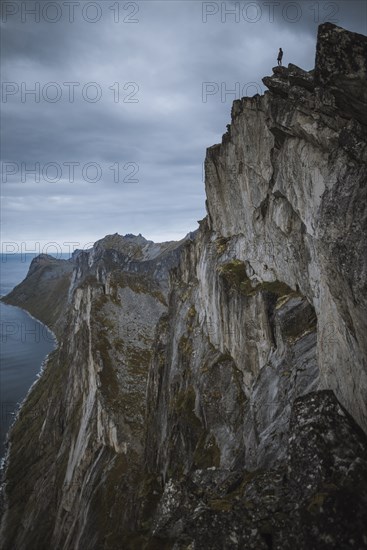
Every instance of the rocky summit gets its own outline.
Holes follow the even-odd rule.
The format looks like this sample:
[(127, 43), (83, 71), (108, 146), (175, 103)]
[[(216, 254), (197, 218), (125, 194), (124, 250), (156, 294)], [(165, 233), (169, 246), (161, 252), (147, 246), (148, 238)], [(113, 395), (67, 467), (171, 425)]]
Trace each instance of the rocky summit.
[(206, 158), (207, 217), (180, 242), (152, 243), (140, 235), (109, 235), (86, 251), (77, 251), (68, 262), (43, 255), (33, 261), (27, 277), (4, 301), (23, 307), (54, 330), (60, 345), (50, 356), (43, 373), (29, 393), (10, 432), (2, 490), (1, 547), (5, 550), (155, 550), (263, 550), (359, 550), (367, 547), (367, 291), (366, 189), (367, 181), (367, 38), (328, 23), (319, 27), (314, 71), (305, 71), (294, 65), (276, 68), (263, 81), (269, 91), (233, 102), (231, 123), (220, 144), (208, 148)]

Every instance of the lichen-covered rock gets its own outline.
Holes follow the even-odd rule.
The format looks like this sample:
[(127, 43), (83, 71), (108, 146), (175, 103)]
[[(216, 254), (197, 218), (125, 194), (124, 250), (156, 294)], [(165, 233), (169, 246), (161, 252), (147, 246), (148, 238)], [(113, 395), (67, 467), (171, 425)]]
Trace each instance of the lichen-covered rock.
[(280, 468), (263, 471), (223, 470), (215, 468), (195, 471), (179, 481), (168, 481), (156, 513), (153, 530), (154, 535), (171, 542), (171, 547), (215, 550), (243, 548), (285, 550), (296, 548), (301, 550), (320, 549), (354, 548), (361, 550), (367, 547), (366, 519), (367, 515), (367, 437), (346, 411), (340, 405), (331, 391), (321, 391), (308, 394), (295, 400), (292, 411), (287, 458)]

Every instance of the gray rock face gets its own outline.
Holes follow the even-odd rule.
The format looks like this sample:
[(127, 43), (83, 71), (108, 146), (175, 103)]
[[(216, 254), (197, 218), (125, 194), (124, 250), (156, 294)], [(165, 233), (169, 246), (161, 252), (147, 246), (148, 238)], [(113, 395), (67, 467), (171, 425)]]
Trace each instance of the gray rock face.
[(183, 241), (157, 244), (138, 236), (108, 235), (87, 252), (78, 251), (67, 265), (45, 256), (33, 265), (25, 281), (7, 298), (56, 328), (60, 345), (50, 358), (44, 374), (31, 391), (10, 434), (7, 466), (4, 474), (2, 540), (4, 549), (174, 549), (333, 549), (366, 548), (367, 443), (366, 295), (366, 201), (365, 38), (326, 23), (319, 28), (315, 71), (306, 72), (294, 65), (273, 68), (274, 76), (263, 78), (270, 92), (233, 102), (231, 124), (221, 143), (207, 149), (206, 166), (207, 217)]
[(183, 479), (169, 482), (165, 485), (163, 496), (157, 509), (153, 527), (155, 535), (176, 541), (172, 548), (233, 549), (237, 548), (286, 550), (291, 549), (365, 548), (367, 544), (365, 529), (367, 494), (367, 438), (350, 416), (338, 403), (331, 391), (321, 391), (308, 394), (295, 400), (289, 428), (287, 466), (252, 472), (232, 471), (215, 468), (194, 471)]
[(348, 118), (352, 117), (360, 120), (363, 124), (367, 123), (366, 109), (367, 105), (367, 90), (366, 86), (367, 72), (367, 42), (365, 36), (354, 33), (347, 33), (341, 28), (331, 24), (326, 24), (319, 27), (316, 55), (315, 78), (315, 84), (321, 97), (325, 92), (334, 99), (334, 103)]
[[(262, 97), (246, 98), (233, 102), (231, 131), (224, 136), (222, 144), (209, 149), (206, 161), (206, 180), (208, 212), (211, 230), (227, 238), (236, 236), (237, 257), (250, 265), (256, 279), (263, 281), (283, 281), (293, 289), (298, 288), (314, 308), (317, 316), (317, 352), (321, 375), (321, 387), (333, 388), (338, 397), (366, 429), (367, 423), (366, 396), (367, 392), (366, 365), (366, 271), (367, 267), (366, 230), (366, 128), (363, 117), (353, 111), (339, 107), (336, 98), (349, 93), (340, 74), (366, 91), (365, 57), (366, 38), (326, 23), (319, 28), (315, 76), (317, 93), (310, 92), (309, 75), (292, 66), (275, 68), (275, 75), (264, 80), (271, 90)], [(344, 384), (345, 375), (354, 379), (351, 384)], [(294, 86), (293, 74), (301, 75)], [(355, 391), (356, 386), (362, 390), (357, 398)], [(302, 80), (308, 81), (302, 88)], [(342, 59), (339, 69), (338, 58)]]

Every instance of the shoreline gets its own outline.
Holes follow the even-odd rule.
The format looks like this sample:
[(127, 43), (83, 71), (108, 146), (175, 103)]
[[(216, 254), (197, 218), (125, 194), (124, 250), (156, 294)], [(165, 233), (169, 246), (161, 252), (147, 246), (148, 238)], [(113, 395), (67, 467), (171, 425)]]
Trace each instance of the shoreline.
[[(5, 449), (5, 455), (0, 460), (0, 477), (2, 477), (6, 469), (6, 464), (10, 450), (9, 435), (20, 414), (21, 410), (25, 403), (31, 391), (41, 378), (46, 368), (50, 355), (59, 347), (59, 343), (55, 334), (50, 327), (34, 316), (27, 310), (19, 306), (17, 306), (7, 303), (2, 299), (8, 295), (0, 296), (0, 302), (9, 307), (17, 309), (27, 314), (30, 318), (39, 323), (49, 331), (52, 337), (54, 346), (55, 346), (53, 350), (46, 354), (40, 365), (39, 370), (36, 374), (36, 377), (28, 389), (26, 394), (22, 400), (17, 403), (17, 407), (15, 411), (11, 413), (14, 417), (7, 431), (4, 443)], [(0, 494), (2, 491), (3, 481), (1, 478), (0, 483)]]

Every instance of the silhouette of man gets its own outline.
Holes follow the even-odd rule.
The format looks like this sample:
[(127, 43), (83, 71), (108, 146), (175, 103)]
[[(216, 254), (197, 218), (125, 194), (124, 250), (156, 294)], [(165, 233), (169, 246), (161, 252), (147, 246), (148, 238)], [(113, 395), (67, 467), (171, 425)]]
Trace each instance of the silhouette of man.
[(283, 52), (282, 48), (279, 48), (279, 50), (277, 60), (279, 66), (283, 65), (282, 64)]

